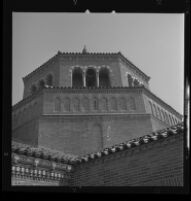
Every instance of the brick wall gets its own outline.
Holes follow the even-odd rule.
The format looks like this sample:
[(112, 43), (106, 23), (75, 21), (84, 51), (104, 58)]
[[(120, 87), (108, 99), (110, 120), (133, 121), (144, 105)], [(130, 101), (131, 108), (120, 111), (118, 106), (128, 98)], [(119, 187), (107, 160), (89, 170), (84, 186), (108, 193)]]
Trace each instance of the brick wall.
[(91, 152), (98, 151), (103, 148), (118, 143), (124, 142), (124, 141), (150, 133), (152, 129), (150, 121), (150, 115), (140, 116), (142, 115), (135, 115), (120, 115), (104, 116), (100, 115), (92, 116), (82, 116), (78, 117), (77, 115), (69, 116), (49, 115), (41, 117), (39, 124), (39, 137), (38, 142), (39, 146), (43, 146), (62, 151), (65, 153), (71, 153), (77, 155), (83, 155)]
[(183, 138), (182, 134), (177, 136), (172, 136), (168, 138), (159, 140), (154, 142), (129, 149), (124, 151), (111, 154), (89, 162), (84, 163), (75, 167), (73, 174), (72, 181), (72, 185), (77, 186), (183, 186)]
[(37, 145), (38, 141), (38, 119), (36, 119), (29, 121), (22, 125), (23, 126), (18, 127), (12, 131), (12, 136), (15, 140), (16, 141), (22, 142), (24, 143), (33, 145)]

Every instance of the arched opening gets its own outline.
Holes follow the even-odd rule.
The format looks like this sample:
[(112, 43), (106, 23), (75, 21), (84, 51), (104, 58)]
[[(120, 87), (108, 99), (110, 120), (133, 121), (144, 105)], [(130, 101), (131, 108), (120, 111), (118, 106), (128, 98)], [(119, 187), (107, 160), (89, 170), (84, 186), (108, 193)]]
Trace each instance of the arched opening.
[(122, 110), (127, 110), (127, 103), (125, 97), (121, 97), (119, 100), (119, 108)]
[(159, 119), (162, 120), (161, 112), (159, 107), (157, 107), (159, 116)]
[(89, 99), (86, 97), (84, 97), (82, 101), (83, 108), (87, 111), (88, 111), (90, 106)]
[(130, 87), (134, 86), (133, 85), (133, 79), (131, 75), (129, 74), (127, 76), (129, 88)]
[(72, 73), (72, 86), (76, 88), (81, 87), (83, 87), (83, 80), (82, 69), (80, 68), (75, 68)]
[(175, 122), (175, 121), (174, 117), (172, 117), (173, 121), (173, 125), (177, 124)]
[(80, 102), (79, 98), (76, 97), (73, 101), (73, 107), (75, 111), (80, 111)]
[(94, 69), (90, 68), (86, 71), (86, 86), (89, 87), (97, 87), (96, 72)]
[(112, 111), (113, 110), (117, 110), (117, 101), (115, 97), (112, 97), (110, 101)]
[(153, 104), (154, 114), (155, 117), (157, 117), (157, 112), (155, 104)]
[(163, 122), (165, 118), (164, 119), (164, 114), (162, 108), (161, 110), (161, 114), (162, 120)]
[(132, 110), (136, 110), (135, 98), (134, 97), (130, 97), (129, 100), (129, 109)]
[(172, 119), (170, 113), (169, 115), (169, 121), (170, 125), (173, 125)]
[(94, 110), (98, 110), (99, 108), (98, 98), (96, 97), (94, 97), (93, 100), (93, 108)]
[(58, 96), (55, 100), (55, 111), (61, 111), (61, 100)]
[(40, 89), (44, 88), (45, 84), (44, 80), (40, 80), (39, 83), (39, 89)]
[(102, 87), (110, 87), (110, 81), (109, 70), (106, 68), (101, 68), (99, 72), (99, 86)]
[(149, 101), (150, 106), (151, 110), (151, 114), (154, 115), (153, 106), (151, 102)]
[(100, 102), (101, 106), (102, 111), (103, 110), (107, 110), (108, 108), (108, 101), (106, 97), (103, 97)]
[(64, 97), (64, 110), (66, 111), (70, 111), (71, 107), (71, 103), (70, 98), (66, 97), (65, 99)]
[(133, 81), (135, 87), (138, 87), (140, 85), (138, 80), (136, 79), (134, 79), (134, 83)]
[(165, 111), (165, 116), (166, 120), (165, 118), (167, 124), (169, 124), (169, 121), (167, 113)]
[(35, 93), (37, 91), (37, 87), (34, 85), (32, 85), (31, 90), (31, 94)]
[(52, 86), (53, 84), (53, 76), (50, 74), (49, 74), (46, 79), (46, 83), (48, 86)]

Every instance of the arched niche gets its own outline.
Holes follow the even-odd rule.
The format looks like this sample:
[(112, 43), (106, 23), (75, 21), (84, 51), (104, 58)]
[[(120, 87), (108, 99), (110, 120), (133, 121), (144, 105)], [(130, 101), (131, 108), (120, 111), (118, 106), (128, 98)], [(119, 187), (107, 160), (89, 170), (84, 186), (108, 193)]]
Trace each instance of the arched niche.
[(99, 86), (102, 87), (110, 87), (110, 73), (108, 69), (106, 68), (101, 68), (99, 72)]
[(133, 79), (131, 75), (129, 74), (127, 75), (128, 83), (129, 87), (133, 87)]
[(129, 109), (132, 110), (136, 110), (136, 106), (135, 99), (134, 97), (130, 97), (129, 100)]
[(119, 100), (119, 109), (122, 110), (127, 110), (127, 105), (126, 98), (124, 97), (120, 97)]
[(99, 108), (99, 101), (97, 97), (94, 97), (92, 101), (93, 106), (93, 110), (98, 110)]
[(31, 94), (33, 94), (37, 91), (37, 87), (34, 85), (32, 85), (31, 90)]
[(84, 97), (82, 100), (82, 105), (85, 111), (89, 111), (90, 107), (89, 97), (88, 99), (88, 97)]
[(136, 79), (134, 79), (133, 83), (134, 87), (136, 87), (140, 86), (139, 81)]
[(44, 88), (45, 84), (44, 80), (40, 80), (38, 84), (39, 88), (40, 89)]
[(72, 74), (72, 85), (74, 88), (83, 87), (83, 72), (81, 68), (77, 67), (73, 69)]
[(75, 111), (80, 111), (80, 99), (76, 97), (75, 97), (73, 101), (73, 107)]
[(100, 102), (101, 110), (105, 110), (104, 111), (108, 109), (108, 101), (106, 97), (102, 97), (104, 98), (101, 98)]
[(110, 102), (111, 111), (112, 110), (117, 110), (117, 101), (116, 97), (111, 97)]
[(59, 111), (57, 112), (61, 111), (61, 101), (60, 97), (56, 97), (55, 102), (55, 111)]
[(96, 71), (96, 70), (92, 68), (88, 68), (86, 72), (86, 87), (97, 87)]
[(52, 86), (53, 84), (53, 78), (52, 74), (48, 74), (50, 75), (47, 75), (46, 79), (46, 83), (48, 86)]
[(64, 98), (63, 102), (64, 100), (64, 110), (66, 111), (70, 111), (71, 109), (71, 101), (69, 97), (65, 97), (67, 98)]

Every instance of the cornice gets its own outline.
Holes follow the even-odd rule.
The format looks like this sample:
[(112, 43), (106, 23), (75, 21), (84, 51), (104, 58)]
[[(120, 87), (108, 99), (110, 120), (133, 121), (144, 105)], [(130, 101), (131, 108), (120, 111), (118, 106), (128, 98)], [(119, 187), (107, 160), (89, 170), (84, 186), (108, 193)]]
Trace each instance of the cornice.
[(180, 117), (178, 118), (182, 118), (184, 116), (182, 115), (169, 105), (166, 103), (160, 98), (153, 93), (151, 91), (144, 87), (143, 92), (147, 95), (156, 100), (161, 104), (165, 106), (163, 107), (167, 107), (172, 113), (174, 113), (178, 116)]
[(65, 87), (47, 87), (43, 89), (46, 91), (53, 92), (58, 91), (66, 93), (116, 93), (123, 92), (121, 93), (130, 92), (141, 92), (144, 87), (145, 86), (141, 86), (139, 87), (116, 87), (104, 88), (98, 87), (100, 88), (95, 87), (89, 88), (83, 87), (79, 88)]
[(62, 116), (60, 117), (74, 118), (78, 117), (83, 118), (87, 118), (89, 117), (90, 119), (94, 118), (103, 117), (107, 117), (107, 119), (120, 118), (125, 118), (125, 117), (129, 118), (136, 117), (136, 118), (149, 117), (151, 116), (151, 114), (143, 113), (128, 113), (128, 111), (125, 112), (127, 113), (121, 112), (122, 113), (117, 112), (119, 113), (99, 112), (100, 111), (93, 113), (81, 113), (83, 112), (79, 113), (74, 112), (72, 113), (67, 113), (53, 114), (55, 113), (48, 114), (44, 114), (40, 116), (43, 117), (51, 118), (55, 117), (59, 117)]

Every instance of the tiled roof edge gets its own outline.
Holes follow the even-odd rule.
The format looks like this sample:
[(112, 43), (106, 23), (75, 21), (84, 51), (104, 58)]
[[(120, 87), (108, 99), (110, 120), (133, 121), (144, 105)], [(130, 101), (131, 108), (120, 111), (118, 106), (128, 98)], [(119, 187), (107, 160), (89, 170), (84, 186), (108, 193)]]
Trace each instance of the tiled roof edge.
[(76, 162), (78, 164), (85, 163), (89, 161), (95, 160), (98, 158), (100, 158), (106, 156), (110, 154), (113, 154), (117, 152), (127, 150), (136, 147), (138, 147), (144, 144), (150, 143), (154, 141), (157, 141), (162, 139), (166, 139), (167, 137), (174, 136), (178, 134), (179, 135), (183, 134), (184, 131), (183, 122), (176, 125), (165, 129), (159, 130), (148, 135), (143, 136), (135, 139), (129, 140), (125, 142), (111, 146), (112, 147), (104, 148), (103, 150), (93, 153), (88, 154), (77, 159)]

